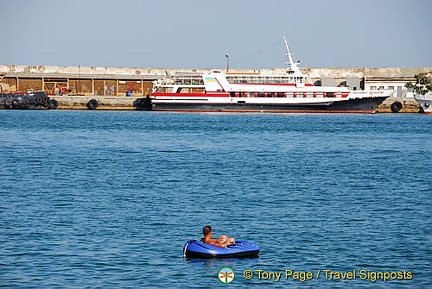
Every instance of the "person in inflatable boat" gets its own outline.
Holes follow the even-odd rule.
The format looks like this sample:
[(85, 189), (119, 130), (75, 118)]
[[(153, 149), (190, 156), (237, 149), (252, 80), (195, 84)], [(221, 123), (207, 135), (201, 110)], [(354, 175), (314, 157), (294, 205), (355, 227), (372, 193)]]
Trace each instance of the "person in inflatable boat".
[(215, 246), (220, 247), (224, 247), (235, 244), (235, 239), (232, 237), (227, 237), (226, 235), (222, 235), (217, 239), (212, 239), (212, 230), (211, 226), (205, 226), (203, 229), (203, 233), (204, 237), (201, 240), (201, 242)]

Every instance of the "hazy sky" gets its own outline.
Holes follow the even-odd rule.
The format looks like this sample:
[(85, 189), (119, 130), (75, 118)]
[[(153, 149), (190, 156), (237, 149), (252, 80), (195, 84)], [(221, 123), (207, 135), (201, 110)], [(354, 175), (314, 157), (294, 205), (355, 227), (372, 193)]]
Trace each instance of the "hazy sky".
[(225, 54), (229, 53), (231, 68), (265, 68), (284, 67), (286, 59), (282, 36), (286, 36), (296, 60), (302, 60), (302, 67), (400, 67), (432, 66), (432, 0), (262, 0), (218, 0), (214, 1), (198, 0), (69, 0), (0, 0), (1, 21), (0, 64), (12, 65), (16, 64), (33, 65), (141, 67), (164, 68), (223, 68), (226, 64)]

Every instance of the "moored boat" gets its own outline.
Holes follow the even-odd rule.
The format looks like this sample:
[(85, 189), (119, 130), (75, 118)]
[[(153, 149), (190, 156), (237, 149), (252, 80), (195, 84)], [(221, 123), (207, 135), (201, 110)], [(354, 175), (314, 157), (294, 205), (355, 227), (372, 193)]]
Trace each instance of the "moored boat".
[(430, 92), (423, 95), (421, 94), (414, 94), (414, 99), (418, 102), (425, 114), (427, 114), (432, 115), (432, 92)]
[(352, 91), (347, 87), (331, 87), (315, 86), (308, 75), (301, 72), (297, 64), (293, 60), (286, 39), (284, 38), (286, 47), (289, 67), (286, 74), (278, 75), (246, 74), (234, 74), (219, 72), (215, 72), (198, 76), (178, 76), (168, 77), (154, 83), (153, 90), (151, 97), (152, 110), (171, 111), (211, 112), (215, 111), (228, 112), (271, 112), (276, 113), (305, 112), (356, 113), (374, 113), (378, 105), (395, 92), (389, 90), (373, 91)]

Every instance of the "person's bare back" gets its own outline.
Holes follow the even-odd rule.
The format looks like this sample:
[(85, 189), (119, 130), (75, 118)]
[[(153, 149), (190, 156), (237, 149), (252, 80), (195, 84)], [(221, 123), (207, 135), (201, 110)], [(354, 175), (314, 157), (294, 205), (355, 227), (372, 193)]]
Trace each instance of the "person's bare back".
[(203, 229), (203, 233), (204, 237), (201, 240), (201, 242), (211, 245), (219, 247), (224, 247), (235, 244), (235, 239), (232, 237), (228, 238), (226, 235), (222, 235), (217, 239), (212, 239), (212, 230), (211, 226), (205, 226)]

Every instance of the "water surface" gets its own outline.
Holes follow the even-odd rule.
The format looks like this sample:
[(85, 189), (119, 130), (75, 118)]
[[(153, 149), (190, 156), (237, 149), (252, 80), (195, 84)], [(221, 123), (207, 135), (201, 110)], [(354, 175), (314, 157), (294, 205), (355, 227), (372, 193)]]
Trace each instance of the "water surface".
[[(167, 287), (171, 288), (248, 287), (310, 287), (315, 286), (332, 288), (361, 287), (423, 288), (431, 285), (431, 211), (431, 192), (432, 118), (421, 114), (379, 114), (371, 115), (349, 114), (202, 114), (89, 111), (22, 111), (0, 110), (1, 137), (0, 192), (0, 286), (11, 288), (118, 288)], [(222, 234), (257, 242), (262, 248), (259, 258), (238, 260), (183, 260), (182, 247), (187, 240), (201, 237), (201, 228), (211, 224), (215, 235)], [(413, 272), (412, 280), (329, 280), (323, 277), (303, 282), (284, 278), (278, 281), (258, 279), (256, 275), (249, 281), (242, 277), (244, 270), (262, 270), (278, 272), (331, 270), (343, 272), (365, 270), (372, 272)], [(238, 274), (231, 285), (224, 285), (216, 277), (219, 269), (226, 265)]]

